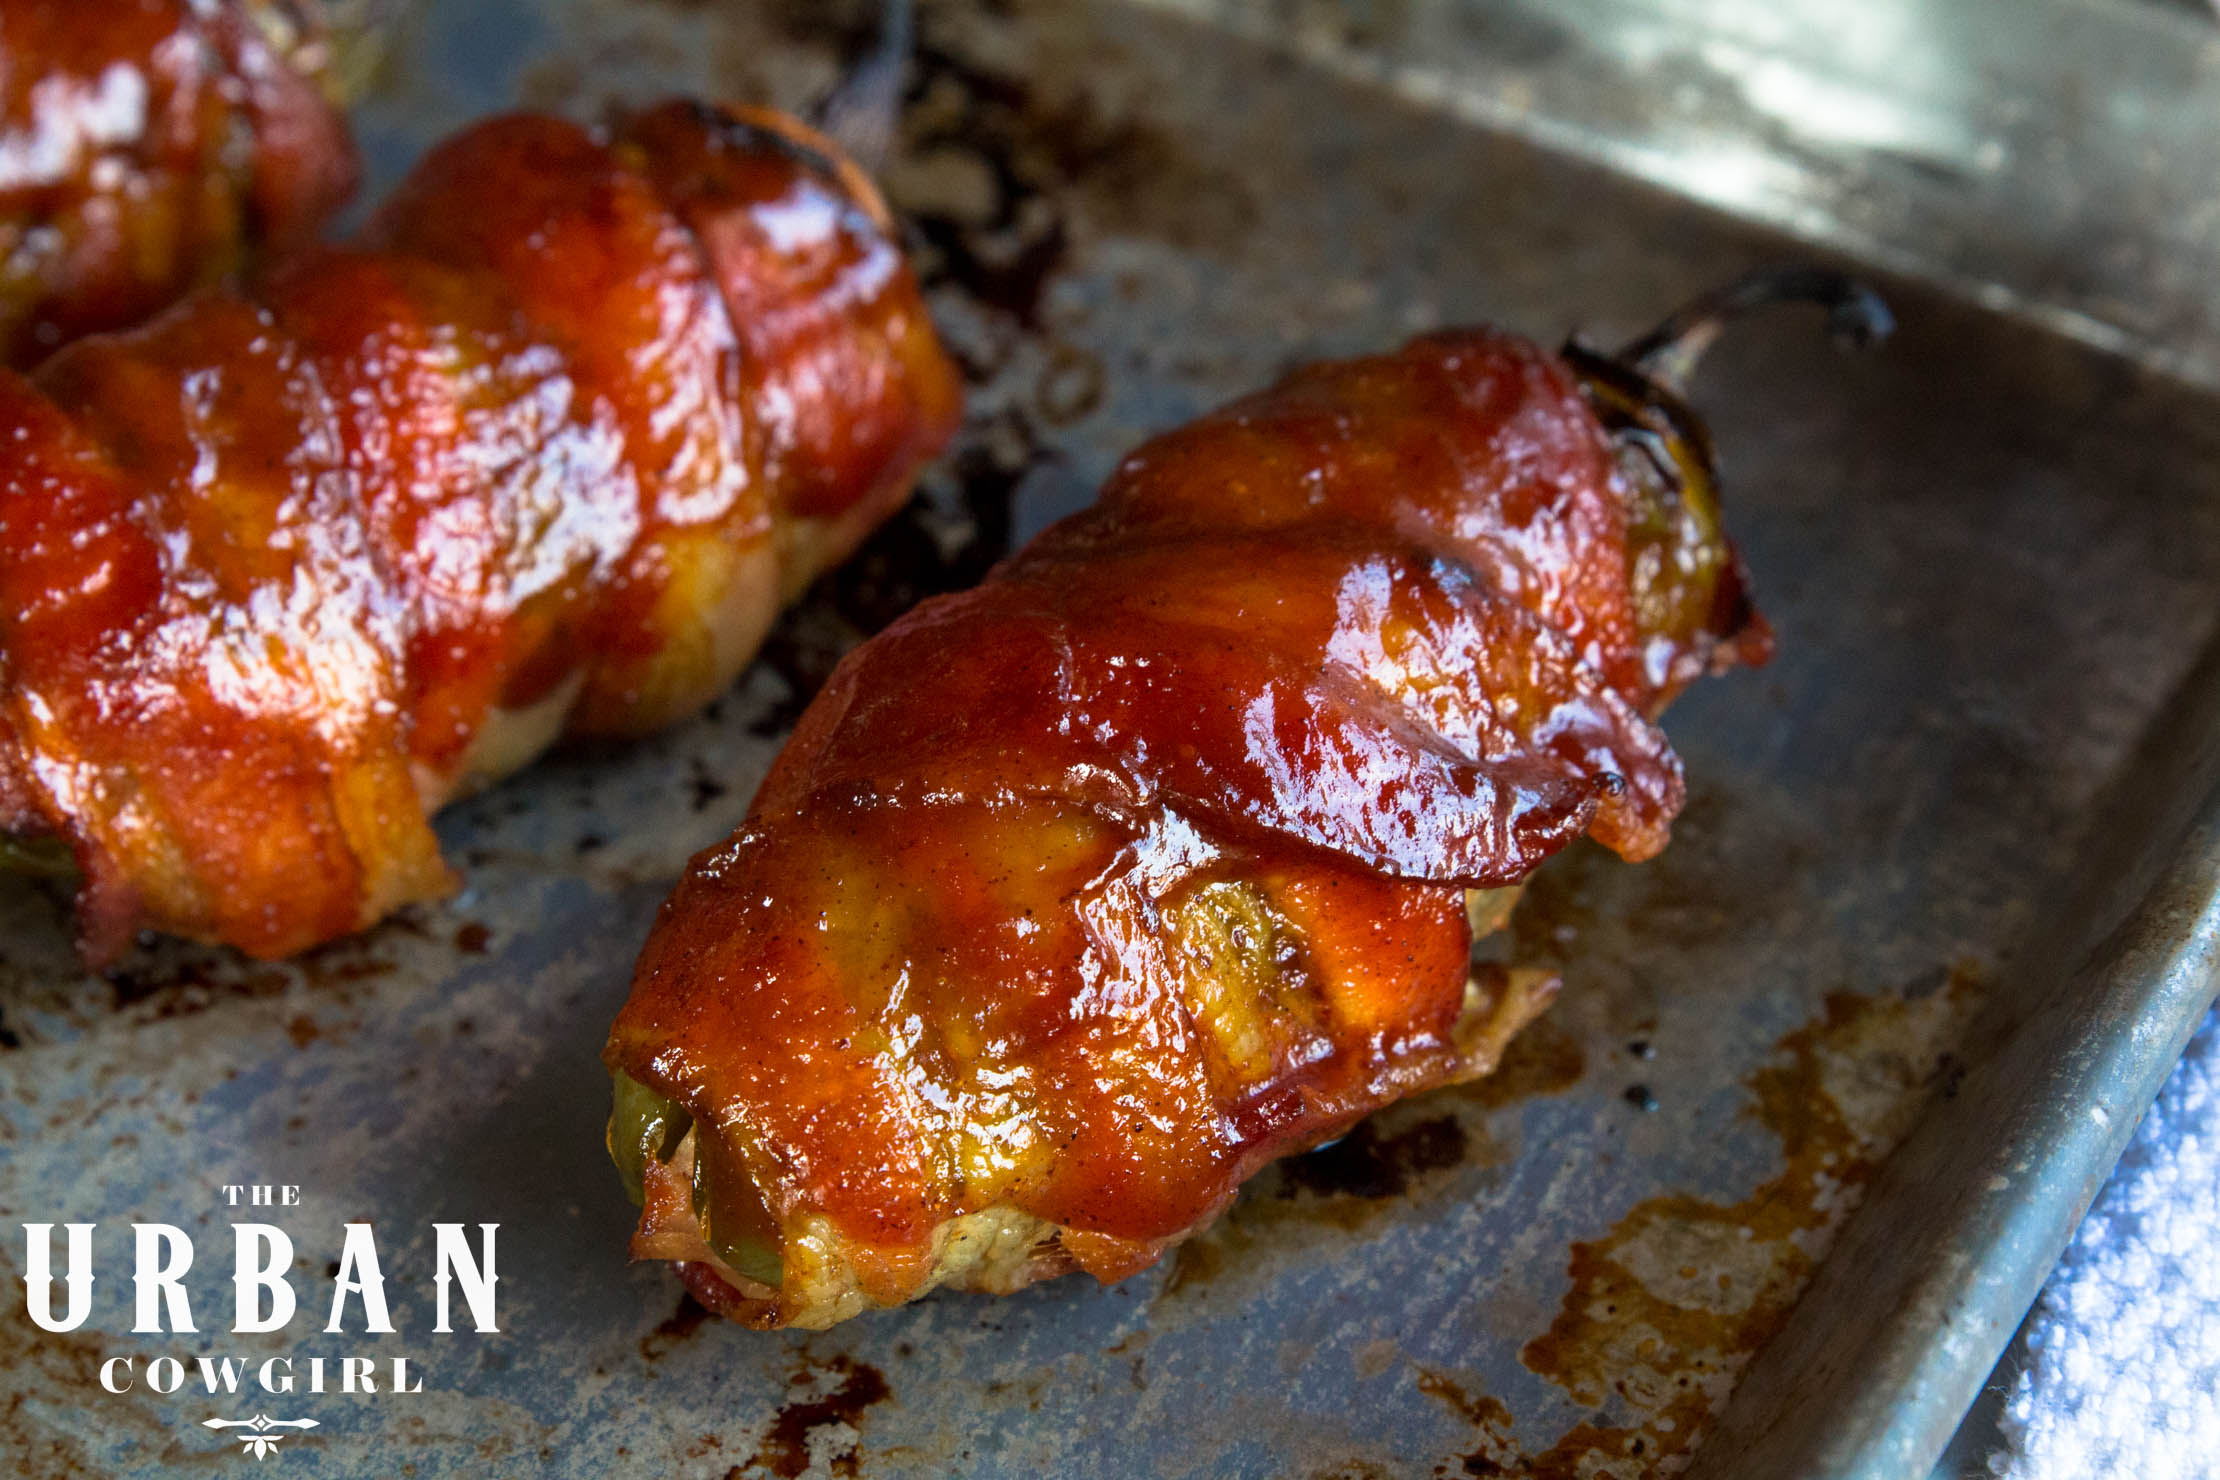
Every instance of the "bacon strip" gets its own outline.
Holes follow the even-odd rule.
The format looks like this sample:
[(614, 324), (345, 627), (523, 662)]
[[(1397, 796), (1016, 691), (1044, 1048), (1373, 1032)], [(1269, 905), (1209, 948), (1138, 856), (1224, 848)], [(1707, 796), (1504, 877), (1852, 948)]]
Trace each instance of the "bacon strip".
[(261, 957), (293, 953), (452, 887), (427, 819), (448, 798), (515, 768), (560, 735), (638, 735), (694, 710), (727, 685), (781, 605), (896, 507), (959, 417), (959, 388), (875, 191), (826, 141), (785, 117), (668, 102), (594, 132), (547, 116), (511, 116), (476, 126), (424, 160), (354, 246), (296, 253), (241, 290), (209, 293), (137, 332), (80, 340), (26, 378), (0, 378), (0, 713), (0, 828), (66, 837), (84, 876), (79, 922), (87, 955), (106, 960), (141, 926), (228, 943)]
[(1633, 471), (1564, 363), (1513, 337), (1478, 330), (1425, 337), (1390, 355), (1320, 366), (1143, 447), (1116, 472), (1094, 507), (1051, 529), (972, 591), (928, 602), (850, 655), (798, 726), (735, 837), (696, 859), (661, 914), (605, 1053), (629, 1104), (661, 1106), (651, 1138), (620, 1114), (611, 1141), (648, 1203), (635, 1254), (676, 1259), (712, 1308), (758, 1325), (820, 1325), (945, 1284), (999, 1291), (1073, 1267), (1117, 1279), (1212, 1219), (1260, 1164), (1329, 1138), (1396, 1097), (1482, 1073), (1555, 988), (1544, 974), (1471, 968), (1467, 891), (1512, 886), (1584, 830), (1632, 860), (1657, 852), (1684, 797), (1679, 763), (1650, 719), (1693, 676), (1767, 652), (1704, 488)]
[(343, 120), (325, 94), (322, 72), (330, 47), (315, 4), (279, 0), (0, 0), (0, 363), (27, 367), (73, 337), (141, 322), (199, 285), (236, 272), (250, 251), (286, 248), (309, 239), (355, 187), (359, 166)]

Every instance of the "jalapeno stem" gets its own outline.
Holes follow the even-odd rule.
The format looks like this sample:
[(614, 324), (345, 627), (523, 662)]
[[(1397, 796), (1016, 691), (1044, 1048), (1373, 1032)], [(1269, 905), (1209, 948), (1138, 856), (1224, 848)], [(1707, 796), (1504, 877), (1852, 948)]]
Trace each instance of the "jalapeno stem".
[(913, 47), (914, 18), (911, 0), (882, 0), (877, 40), (812, 111), (812, 122), (841, 146), (867, 170), (876, 171), (885, 163), (897, 133), (906, 72)]
[(1728, 325), (1747, 315), (1782, 303), (1809, 302), (1827, 310), (1829, 331), (1841, 344), (1863, 349), (1884, 341), (1895, 328), (1894, 316), (1876, 291), (1865, 283), (1833, 269), (1806, 264), (1782, 264), (1761, 268), (1685, 303), (1646, 334), (1624, 346), (1612, 357), (1651, 381), (1673, 391), (1683, 391), (1699, 360)]

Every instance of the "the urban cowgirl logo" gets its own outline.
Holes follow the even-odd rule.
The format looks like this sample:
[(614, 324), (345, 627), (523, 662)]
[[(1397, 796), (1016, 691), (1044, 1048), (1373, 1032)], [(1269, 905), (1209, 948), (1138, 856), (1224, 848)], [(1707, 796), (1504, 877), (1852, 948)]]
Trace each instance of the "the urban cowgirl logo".
[[(307, 1397), (338, 1393), (373, 1398), (421, 1394), (425, 1383), (405, 1355), (381, 1359), (343, 1350), (296, 1351), (271, 1355), (214, 1350), (149, 1353), (142, 1351), (107, 1354), (97, 1367), (97, 1384), (109, 1394), (149, 1393), (229, 1410), (198, 1418), (198, 1425), (257, 1460), (285, 1453), (283, 1445), (322, 1425), (318, 1419), (285, 1412)], [(97, 1260), (117, 1258), (123, 1235), (88, 1223), (23, 1223), (26, 1313), (37, 1326), (55, 1334), (78, 1331), (92, 1315)], [(287, 1231), (267, 1221), (231, 1223), (231, 1334), (289, 1333), (305, 1312), (295, 1281), (295, 1246)], [(200, 1253), (187, 1231), (168, 1223), (129, 1224), (133, 1336), (200, 1335), (186, 1279)], [(432, 1229), (433, 1334), (452, 1334), (458, 1310), (478, 1333), (497, 1333), (497, 1224), (434, 1223)], [(336, 1337), (396, 1334), (376, 1233), (366, 1221), (339, 1226), (321, 1334)], [(256, 1220), (255, 1210), (300, 1207), (300, 1188), (290, 1185), (228, 1184), (216, 1190), (219, 1203)]]

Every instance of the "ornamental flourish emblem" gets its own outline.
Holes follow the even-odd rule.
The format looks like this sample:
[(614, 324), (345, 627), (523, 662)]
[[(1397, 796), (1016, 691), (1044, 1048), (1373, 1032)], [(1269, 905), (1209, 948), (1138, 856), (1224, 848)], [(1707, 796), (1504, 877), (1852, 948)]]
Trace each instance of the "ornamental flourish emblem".
[(269, 1432), (274, 1429), (290, 1429), (305, 1430), (320, 1426), (315, 1419), (275, 1420), (259, 1413), (250, 1419), (240, 1420), (213, 1418), (204, 1421), (204, 1426), (214, 1429), (244, 1429), (250, 1431), (236, 1436), (244, 1446), (243, 1452), (259, 1460), (269, 1455), (286, 1435)]

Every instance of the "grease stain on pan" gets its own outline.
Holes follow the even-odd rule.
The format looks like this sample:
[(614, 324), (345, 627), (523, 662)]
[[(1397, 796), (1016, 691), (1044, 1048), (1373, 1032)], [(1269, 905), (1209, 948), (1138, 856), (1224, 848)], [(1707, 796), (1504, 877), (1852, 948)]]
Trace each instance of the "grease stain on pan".
[(1511, 1441), (1508, 1410), (1495, 1398), (1469, 1396), (1448, 1379), (1422, 1372), (1417, 1385), (1467, 1418), (1483, 1436), (1478, 1449), (1437, 1469), (1437, 1475), (1521, 1474), (1545, 1480), (1631, 1480), (1682, 1470), (1749, 1359), (1779, 1327), (1883, 1158), (1914, 1124), (1931, 1094), (1947, 1090), (1955, 1059), (1934, 1046), (1955, 1042), (1983, 996), (1982, 975), (1964, 964), (1952, 968), (1942, 989), (1896, 995), (1830, 994), (1821, 1017), (1781, 1039), (1772, 1058), (1748, 1079), (1754, 1117), (1780, 1138), (1785, 1165), (1747, 1197), (1731, 1205), (1681, 1193), (1656, 1196), (1637, 1204), (1605, 1236), (1571, 1246), (1568, 1289), (1551, 1327), (1525, 1344), (1520, 1361), (1598, 1415), (1566, 1432), (1542, 1454), (1523, 1455)]

